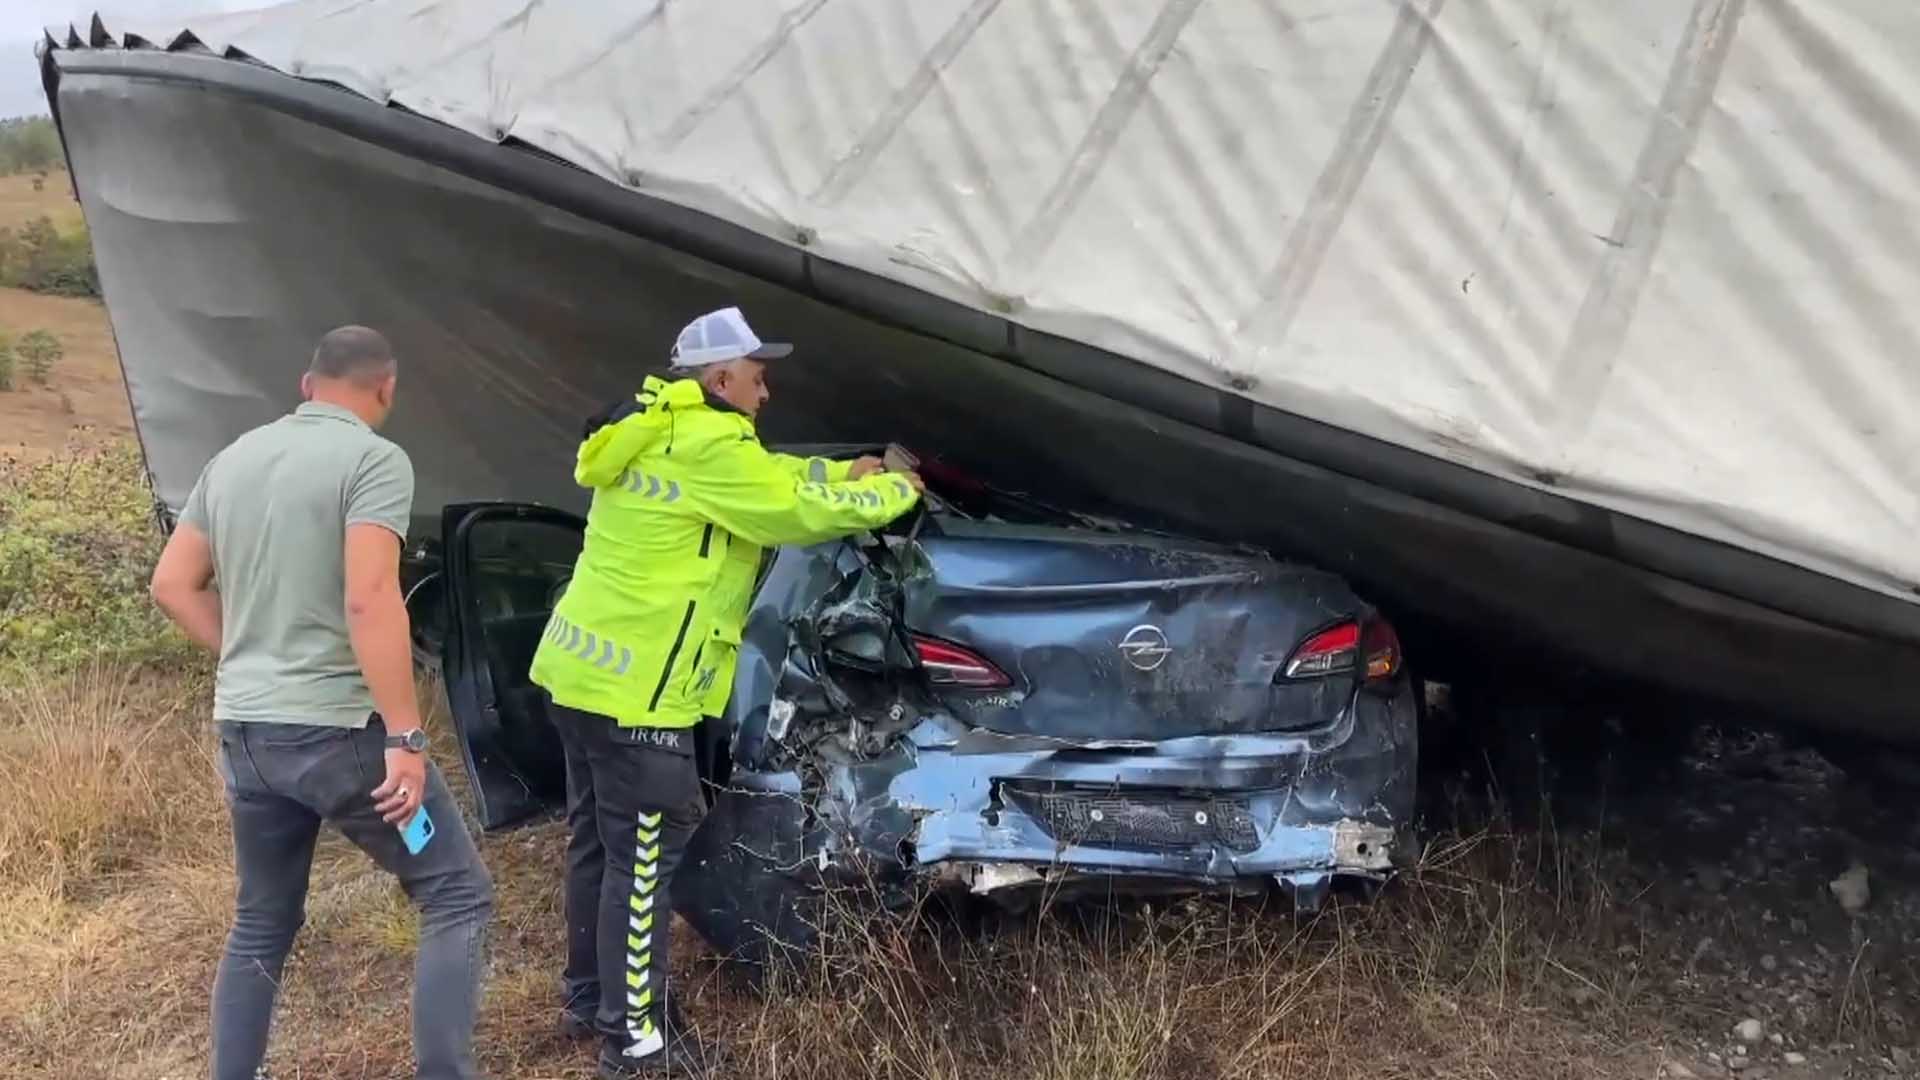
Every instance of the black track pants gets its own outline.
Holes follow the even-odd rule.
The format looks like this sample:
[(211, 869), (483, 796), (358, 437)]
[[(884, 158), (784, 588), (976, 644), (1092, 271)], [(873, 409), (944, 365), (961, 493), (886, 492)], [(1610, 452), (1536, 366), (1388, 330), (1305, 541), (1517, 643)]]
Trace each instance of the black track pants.
[(583, 1018), (591, 1014), (603, 1035), (624, 1045), (663, 1038), (668, 989), (671, 879), (692, 834), (704, 815), (691, 729), (622, 728), (610, 717), (555, 705), (551, 711), (565, 750), (569, 827), (565, 907), (569, 930), (564, 989), (568, 1009)]

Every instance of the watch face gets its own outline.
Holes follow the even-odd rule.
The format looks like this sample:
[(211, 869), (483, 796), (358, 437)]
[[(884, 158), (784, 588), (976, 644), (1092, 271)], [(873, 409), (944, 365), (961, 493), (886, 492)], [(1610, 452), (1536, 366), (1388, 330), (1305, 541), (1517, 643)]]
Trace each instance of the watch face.
[(417, 751), (425, 751), (428, 741), (423, 729), (416, 728), (409, 732), (406, 738), (408, 748)]

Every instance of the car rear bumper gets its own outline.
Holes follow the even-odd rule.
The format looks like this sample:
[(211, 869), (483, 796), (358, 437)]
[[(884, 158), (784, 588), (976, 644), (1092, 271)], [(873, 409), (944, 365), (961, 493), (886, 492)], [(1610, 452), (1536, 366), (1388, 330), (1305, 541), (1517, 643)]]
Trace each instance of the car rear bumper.
[(808, 863), (823, 870), (857, 853), (902, 870), (955, 880), (941, 863), (1004, 864), (1080, 872), (1174, 877), (1204, 883), (1320, 872), (1380, 875), (1391, 869), (1398, 834), (1411, 817), (1416, 771), (1416, 711), (1410, 687), (1390, 696), (1360, 693), (1338, 723), (1322, 731), (1188, 737), (1127, 749), (1074, 746), (994, 752), (989, 742), (929, 744), (909, 738), (884, 755), (827, 769), (820, 787), (804, 796), (793, 773), (735, 773), (740, 794), (781, 795), (810, 812)]
[[(1122, 841), (1107, 843), (1061, 843), (1024, 815), (1007, 814), (1003, 828), (957, 836), (941, 821), (920, 836), (934, 843), (922, 848), (918, 866), (928, 870), (950, 863), (969, 866), (963, 874), (940, 873), (941, 880), (966, 882), (974, 892), (987, 893), (998, 887), (996, 875), (979, 872), (979, 868), (1018, 864), (1046, 871), (1175, 877), (1204, 884), (1226, 883), (1238, 878), (1284, 877), (1306, 871), (1382, 876), (1391, 871), (1399, 833), (1393, 826), (1346, 818), (1322, 824), (1274, 825), (1262, 830), (1262, 841), (1252, 850), (1233, 850), (1219, 844), (1176, 850)], [(1252, 804), (1254, 816), (1278, 809), (1284, 794), (1264, 794)], [(1023, 875), (1004, 875), (1010, 880), (1019, 881)]]
[(1388, 698), (1362, 694), (1340, 724), (1322, 733), (1215, 736), (1170, 740), (1145, 751), (1059, 750), (997, 754), (919, 748), (913, 767), (890, 778), (884, 794), (913, 821), (908, 834), (915, 870), (984, 893), (1067, 873), (1170, 877), (1211, 885), (1252, 878), (1275, 878), (1289, 884), (1311, 884), (1324, 874), (1384, 875), (1391, 870), (1412, 809), (1416, 760), (1414, 704), (1410, 690)]
[[(808, 784), (794, 771), (735, 772), (713, 807), (674, 883), (676, 906), (715, 947), (737, 955), (768, 939), (797, 944), (810, 936), (810, 921), (791, 910), (836, 884), (890, 889), (915, 883), (962, 888), (1014, 904), (1035, 889), (1096, 881), (1122, 893), (1188, 888), (1262, 889), (1276, 882), (1311, 900), (1336, 876), (1385, 877), (1400, 856), (1413, 806), (1417, 754), (1414, 691), (1404, 683), (1391, 697), (1362, 692), (1338, 724), (1317, 732), (1192, 737), (1121, 749), (1067, 745), (995, 751), (991, 742), (945, 740), (921, 731), (877, 757), (825, 766)], [(1099, 836), (1079, 834), (1095, 807), (1118, 810), (1126, 820)], [(1207, 822), (1179, 821), (1196, 808), (1206, 810)]]

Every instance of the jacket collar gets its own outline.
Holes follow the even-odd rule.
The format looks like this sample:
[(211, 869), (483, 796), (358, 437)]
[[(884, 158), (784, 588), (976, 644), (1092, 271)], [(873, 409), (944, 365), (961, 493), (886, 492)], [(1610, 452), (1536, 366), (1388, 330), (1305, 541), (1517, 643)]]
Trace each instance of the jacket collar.
[(751, 422), (751, 418), (745, 412), (724, 399), (702, 389), (703, 396), (707, 406), (715, 411), (737, 415)]
[(751, 424), (752, 418), (732, 404), (708, 392), (697, 379), (687, 378), (668, 380), (648, 375), (638, 398), (644, 406), (663, 404), (669, 408), (685, 410), (703, 405), (716, 412), (734, 415)]

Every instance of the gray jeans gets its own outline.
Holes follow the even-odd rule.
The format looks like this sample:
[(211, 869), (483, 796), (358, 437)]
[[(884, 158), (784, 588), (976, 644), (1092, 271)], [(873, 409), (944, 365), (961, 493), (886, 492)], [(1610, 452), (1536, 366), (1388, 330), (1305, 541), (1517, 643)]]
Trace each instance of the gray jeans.
[(421, 916), (413, 1002), (414, 1044), (420, 1080), (471, 1080), (479, 1075), (472, 1054), (472, 1038), (485, 960), (485, 931), (492, 912), (492, 883), (439, 769), (430, 767), (425, 805), (438, 832), (419, 855), (408, 854), (396, 828), (380, 820), (369, 793), (384, 780), (384, 727), (376, 720), (361, 730), (288, 724), (219, 724), (219, 763), (231, 810), (238, 882), (235, 916), (212, 993), (212, 1080), (253, 1080), (265, 1057), (274, 1002), (285, 959), (303, 922), (310, 866), (321, 823), (329, 823), (399, 881)]

